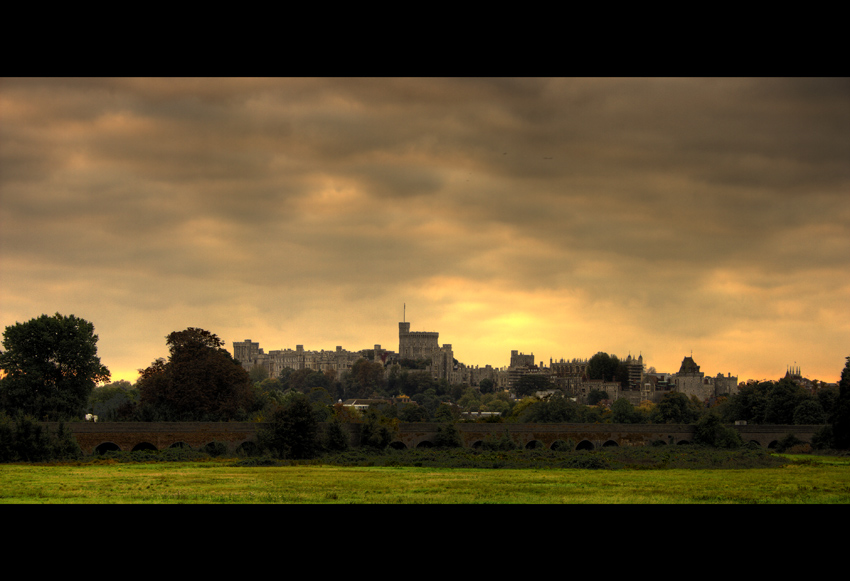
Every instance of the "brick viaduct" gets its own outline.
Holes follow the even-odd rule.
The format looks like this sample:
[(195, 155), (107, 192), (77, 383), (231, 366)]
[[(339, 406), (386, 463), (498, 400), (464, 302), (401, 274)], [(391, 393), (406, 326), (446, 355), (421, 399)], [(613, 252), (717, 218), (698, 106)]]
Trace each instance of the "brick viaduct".
[[(666, 445), (691, 444), (695, 426), (682, 424), (538, 424), (461, 423), (456, 426), (466, 447), (479, 447), (486, 439), (500, 437), (507, 433), (517, 443), (527, 448), (542, 446), (551, 449), (561, 442), (571, 449), (596, 449), (608, 446), (642, 446), (660, 442)], [(252, 447), (257, 430), (262, 424), (246, 422), (226, 422), (216, 423), (194, 422), (155, 423), (139, 422), (93, 423), (76, 422), (66, 424), (86, 454), (111, 450), (160, 450), (177, 446), (188, 446), (195, 449), (203, 449), (216, 443), (231, 452)], [(802, 441), (810, 442), (819, 425), (753, 425), (749, 426), (733, 426), (740, 434), (745, 443), (753, 442), (764, 448), (773, 448), (780, 439), (791, 432)], [(401, 423), (393, 447), (404, 448), (426, 447), (432, 445), (440, 425), (435, 423)], [(354, 448), (360, 444), (360, 424), (347, 424), (347, 428)], [(58, 427), (57, 423), (42, 423), (54, 433)]]

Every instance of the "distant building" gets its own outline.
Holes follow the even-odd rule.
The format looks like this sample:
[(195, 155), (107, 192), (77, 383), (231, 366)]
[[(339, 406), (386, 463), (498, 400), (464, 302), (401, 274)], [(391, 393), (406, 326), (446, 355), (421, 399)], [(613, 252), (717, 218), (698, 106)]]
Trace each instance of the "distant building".
[(279, 377), (284, 368), (290, 368), (294, 370), (309, 369), (321, 372), (332, 371), (338, 379), (344, 371), (350, 370), (354, 363), (361, 358), (367, 358), (383, 363), (392, 353), (382, 349), (380, 345), (375, 345), (373, 349), (365, 349), (358, 351), (348, 351), (339, 346), (333, 351), (309, 351), (304, 349), (303, 345), (296, 345), (295, 349), (272, 350), (266, 355), (258, 343), (247, 340), (233, 343), (234, 359), (240, 362), (245, 369), (249, 370), (256, 366), (265, 367), (271, 377)]
[[(738, 392), (737, 376), (719, 374), (715, 377), (706, 377), (692, 357), (685, 357), (677, 374), (660, 373), (645, 374), (643, 357), (633, 358), (630, 354), (625, 361), (628, 371), (628, 383), (623, 385), (615, 381), (588, 380), (587, 373), (589, 359), (551, 360), (549, 367), (535, 364), (534, 353), (525, 354), (515, 350), (511, 351), (509, 366), (496, 369), (488, 365), (482, 367), (465, 365), (456, 361), (451, 344), (439, 345), (439, 332), (410, 332), (410, 322), (399, 322), (399, 349), (398, 354), (375, 345), (373, 349), (348, 351), (339, 346), (333, 351), (308, 351), (300, 344), (293, 349), (276, 350), (265, 353), (258, 343), (249, 339), (233, 343), (234, 357), (247, 371), (258, 365), (266, 368), (271, 377), (279, 377), (284, 368), (303, 369), (334, 373), (338, 379), (360, 359), (364, 358), (384, 365), (386, 374), (400, 360), (419, 361), (421, 369), (435, 379), (447, 381), (450, 385), (478, 386), (484, 378), (493, 381), (496, 390), (511, 390), (520, 378), (527, 374), (545, 375), (554, 389), (560, 389), (568, 396), (583, 401), (592, 390), (596, 389), (607, 392), (611, 401), (624, 397), (635, 405), (648, 401), (659, 402), (666, 393), (676, 390), (704, 401), (722, 395), (730, 395)], [(786, 377), (799, 382), (805, 382), (797, 368), (787, 370)]]
[(700, 366), (696, 364), (692, 357), (687, 356), (683, 359), (680, 369), (673, 379), (676, 391), (683, 393), (689, 396), (694, 396), (703, 401), (722, 395), (729, 395), (737, 393), (738, 388), (737, 377), (730, 374), (725, 377), (720, 373), (715, 377), (707, 377), (700, 370)]
[(633, 359), (630, 354), (629, 354), (625, 362), (628, 370), (628, 390), (640, 390), (643, 383), (644, 363), (643, 365), (642, 353), (637, 359)]
[(399, 358), (413, 360), (430, 360), (429, 369), (433, 378), (445, 380), (451, 384), (463, 382), (463, 374), (459, 373), (459, 367), (455, 362), (451, 344), (445, 344), (441, 347), (438, 342), (439, 332), (410, 332), (410, 322), (399, 322)]
[(526, 355), (515, 350), (511, 350), (510, 365), (507, 371), (507, 388), (511, 391), (522, 376), (530, 374), (538, 374), (541, 370), (534, 362), (534, 357), (533, 353)]
[(399, 358), (404, 359), (416, 360), (425, 359), (431, 359), (440, 349), (438, 341), (439, 332), (410, 332), (410, 322), (399, 322)]
[(550, 372), (552, 376), (553, 383), (566, 393), (574, 395), (581, 393), (581, 383), (587, 379), (587, 375), (588, 359), (580, 359), (574, 358), (568, 361), (564, 360), (563, 358), (556, 362), (550, 358)]

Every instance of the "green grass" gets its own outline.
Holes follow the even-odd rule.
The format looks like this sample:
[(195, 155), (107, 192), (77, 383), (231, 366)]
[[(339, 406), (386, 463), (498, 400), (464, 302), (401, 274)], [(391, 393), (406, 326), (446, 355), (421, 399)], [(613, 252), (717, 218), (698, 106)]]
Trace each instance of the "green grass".
[[(234, 461), (122, 463), (115, 460), (72, 464), (0, 464), (0, 503), (161, 503), (202, 503), (206, 504), (259, 503), (444, 503), (522, 503), (526, 504), (593, 503), (599, 504), (688, 503), (850, 503), (850, 458), (803, 455), (780, 457), (784, 465), (761, 468), (718, 468), (712, 469), (627, 467), (605, 470), (562, 468), (448, 468), (432, 466), (349, 466), (314, 463), (252, 467), (240, 466)], [(419, 463), (422, 457), (412, 456)]]

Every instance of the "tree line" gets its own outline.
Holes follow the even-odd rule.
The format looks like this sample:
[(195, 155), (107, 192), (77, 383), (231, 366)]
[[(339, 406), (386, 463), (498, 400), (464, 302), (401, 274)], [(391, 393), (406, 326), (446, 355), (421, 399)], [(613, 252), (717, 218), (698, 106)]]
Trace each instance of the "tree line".
[[(135, 385), (125, 381), (109, 383), (110, 373), (97, 356), (95, 327), (86, 320), (55, 314), (5, 328), (0, 356), (0, 412), (7, 417), (26, 417), (40, 421), (79, 421), (86, 412), (98, 415), (101, 421), (259, 421), (275, 423), (292, 405), (308, 406), (313, 421), (337, 424), (352, 422), (369, 423), (365, 433), (370, 441), (381, 444), (394, 422), (433, 422), (448, 424), (462, 420), (462, 411), (493, 412), (487, 421), (531, 423), (664, 423), (704, 424), (719, 434), (719, 426), (741, 420), (754, 424), (824, 424), (821, 441), (837, 447), (850, 447), (850, 356), (845, 365), (838, 388), (821, 387), (814, 395), (787, 379), (741, 387), (739, 393), (707, 403), (677, 392), (669, 392), (657, 404), (644, 403), (636, 407), (624, 398), (607, 405), (580, 405), (560, 390), (542, 400), (531, 394), (551, 387), (544, 376), (526, 375), (519, 380), (516, 400), (497, 390), (493, 381), (485, 378), (476, 388), (434, 379), (424, 368), (427, 361), (402, 361), (385, 369), (382, 364), (362, 358), (338, 378), (334, 372), (286, 369), (274, 378), (262, 367), (248, 371), (229, 354), (220, 338), (205, 329), (191, 328), (169, 334), (164, 342), (169, 356), (141, 369)], [(406, 395), (414, 405), (378, 404), (363, 415), (343, 407), (339, 402), (354, 398), (388, 399)], [(596, 358), (588, 373), (615, 380), (624, 373), (623, 361)], [(591, 404), (608, 396), (604, 392), (591, 394)]]

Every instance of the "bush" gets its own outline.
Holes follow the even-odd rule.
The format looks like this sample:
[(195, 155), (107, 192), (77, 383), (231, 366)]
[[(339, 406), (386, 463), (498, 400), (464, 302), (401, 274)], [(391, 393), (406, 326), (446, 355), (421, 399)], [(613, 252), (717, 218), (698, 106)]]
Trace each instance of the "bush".
[(811, 442), (813, 448), (821, 450), (834, 448), (833, 430), (831, 425), (827, 424), (814, 433)]
[(783, 453), (789, 450), (793, 447), (800, 444), (804, 444), (804, 442), (791, 433), (787, 434), (787, 435), (777, 442), (776, 451), (782, 453)]
[(157, 463), (180, 462), (200, 462), (210, 460), (211, 456), (209, 452), (202, 450), (196, 450), (189, 447), (178, 446), (180, 447), (172, 447), (161, 450), (108, 451), (101, 454), (96, 454), (92, 460), (96, 462), (115, 463)]
[(797, 444), (791, 447), (788, 451), (788, 453), (793, 454), (810, 454), (812, 451), (812, 446), (806, 442), (801, 444)]
[(395, 438), (395, 423), (391, 420), (379, 417), (377, 413), (372, 409), (367, 409), (364, 415), (365, 420), (361, 427), (361, 445), (367, 447), (379, 450), (386, 449)]
[(590, 469), (608, 469), (611, 467), (606, 458), (600, 455), (592, 454), (582, 454), (569, 457), (565, 466), (567, 468)]
[(269, 455), (263, 455), (256, 457), (250, 457), (236, 462), (232, 465), (240, 467), (257, 467), (278, 466), (281, 464)]
[(222, 442), (214, 441), (204, 446), (203, 451), (212, 457), (217, 457), (224, 456), (227, 452), (227, 445)]
[(348, 432), (342, 427), (342, 423), (336, 418), (328, 424), (324, 442), (324, 449), (331, 452), (339, 452), (348, 450), (350, 441)]
[(518, 449), (520, 446), (514, 441), (506, 430), (501, 436), (490, 436), (482, 442), (482, 449), (489, 451), (509, 451)]
[(79, 459), (83, 454), (74, 436), (60, 421), (57, 433), (51, 433), (47, 427), (41, 425), (31, 416), (20, 414), (13, 419), (4, 414), (0, 414), (0, 462), (40, 462), (53, 460)]
[(575, 443), (571, 440), (566, 441), (558, 440), (554, 442), (551, 449), (557, 452), (571, 452), (575, 447)]

